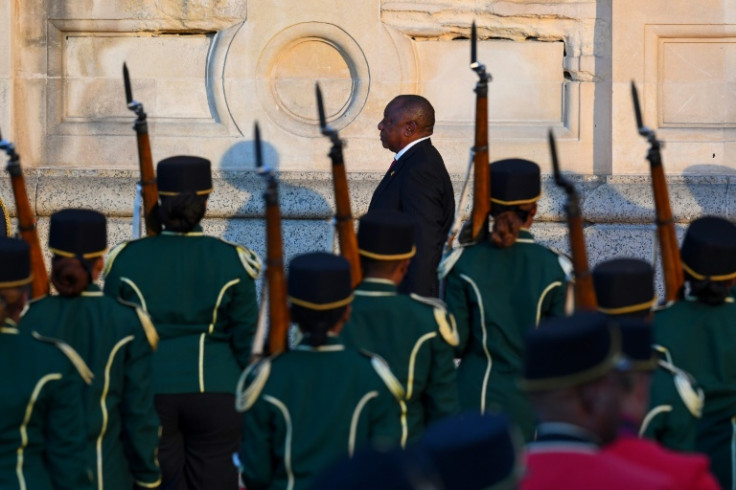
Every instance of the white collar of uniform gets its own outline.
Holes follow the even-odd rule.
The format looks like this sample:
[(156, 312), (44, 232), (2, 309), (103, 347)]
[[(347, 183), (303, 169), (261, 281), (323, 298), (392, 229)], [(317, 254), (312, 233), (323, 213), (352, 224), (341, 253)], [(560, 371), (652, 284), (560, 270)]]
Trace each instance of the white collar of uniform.
[(417, 144), (421, 142), (430, 138), (430, 136), (426, 136), (426, 137), (421, 138), (411, 142), (403, 148), (395, 155), (394, 159), (397, 161), (411, 148)]

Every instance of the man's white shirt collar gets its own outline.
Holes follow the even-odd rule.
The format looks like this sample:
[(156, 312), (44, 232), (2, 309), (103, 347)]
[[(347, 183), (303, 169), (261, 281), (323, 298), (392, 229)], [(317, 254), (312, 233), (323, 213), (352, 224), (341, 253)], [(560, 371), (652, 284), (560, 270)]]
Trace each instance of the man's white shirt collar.
[(430, 138), (430, 136), (427, 136), (414, 141), (413, 141), (400, 150), (395, 156), (394, 159), (397, 161), (412, 147), (421, 142)]

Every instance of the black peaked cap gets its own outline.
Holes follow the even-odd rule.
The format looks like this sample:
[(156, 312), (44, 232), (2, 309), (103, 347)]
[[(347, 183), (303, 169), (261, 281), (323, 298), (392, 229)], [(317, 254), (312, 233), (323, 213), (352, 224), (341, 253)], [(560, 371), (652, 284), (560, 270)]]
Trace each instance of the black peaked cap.
[(30, 263), (30, 246), (23, 240), (5, 237), (0, 237), (0, 288), (4, 288), (21, 286), (31, 282), (32, 278)]
[(694, 220), (688, 228), (681, 249), (682, 260), (685, 271), (695, 278), (701, 280), (705, 279), (714, 281), (727, 280), (736, 277), (736, 226), (727, 220), (716, 216), (707, 216)]
[(468, 412), (459, 415), (443, 419), (428, 427), (417, 446), (421, 458), (428, 467), (435, 470), (445, 490), (455, 490), (490, 488), (501, 483), (516, 481), (519, 475), (518, 447), (508, 420), (505, 415)]
[(589, 382), (603, 376), (611, 370), (621, 358), (621, 347), (620, 332), (605, 315), (595, 312), (576, 313), (572, 317), (555, 318), (545, 321), (536, 329), (530, 331), (526, 338), (526, 349), (523, 385), (527, 390), (551, 390), (567, 388)]
[(211, 164), (209, 160), (195, 156), (173, 156), (160, 161), (157, 167), (157, 183), (159, 195), (168, 196), (189, 192), (204, 195), (211, 193), (212, 189)]
[(649, 263), (643, 260), (632, 258), (618, 258), (599, 263), (593, 270), (593, 282), (599, 311), (612, 315), (616, 315), (650, 311), (656, 300), (654, 285), (654, 269)]
[(491, 192), (491, 201), (506, 206), (525, 204), (537, 201), (541, 194), (541, 188), (540, 167), (535, 163), (529, 160), (513, 158), (496, 161), (490, 164)]
[(288, 286), (289, 301), (294, 305), (313, 310), (325, 310), (334, 309), (349, 304), (352, 300), (352, 288), (349, 262), (343, 257), (323, 252), (314, 252), (297, 256), (289, 263)]
[(412, 257), (415, 253), (415, 230), (414, 223), (411, 217), (399, 211), (386, 209), (372, 211), (360, 218), (357, 239), (360, 254), (369, 258), (379, 260), (401, 260)]
[(102, 213), (89, 209), (66, 209), (52, 214), (50, 221), (49, 240), (49, 247), (52, 253), (65, 257), (92, 258), (104, 255), (107, 248), (106, 218)]
[(622, 353), (631, 362), (631, 369), (640, 371), (647, 370), (653, 370), (657, 364), (657, 356), (652, 346), (653, 342), (653, 327), (651, 323), (639, 319), (627, 318), (623, 318), (617, 321), (621, 332), (622, 346)]

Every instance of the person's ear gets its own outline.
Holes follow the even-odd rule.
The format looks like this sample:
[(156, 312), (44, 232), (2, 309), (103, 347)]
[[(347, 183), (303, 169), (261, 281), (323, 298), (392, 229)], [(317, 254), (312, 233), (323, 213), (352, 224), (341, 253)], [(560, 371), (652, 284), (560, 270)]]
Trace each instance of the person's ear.
[(404, 135), (408, 137), (412, 136), (416, 131), (417, 127), (417, 122), (412, 120), (407, 122), (404, 127)]

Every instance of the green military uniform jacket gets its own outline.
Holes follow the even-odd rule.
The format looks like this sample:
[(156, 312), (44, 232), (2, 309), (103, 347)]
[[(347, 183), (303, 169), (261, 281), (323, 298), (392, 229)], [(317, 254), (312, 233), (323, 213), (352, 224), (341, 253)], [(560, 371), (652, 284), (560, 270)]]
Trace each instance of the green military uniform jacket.
[(21, 320), (19, 329), (36, 330), (42, 335), (63, 340), (76, 350), (95, 376), (83, 397), (88, 438), (88, 460), (95, 478), (95, 488), (109, 490), (129, 490), (134, 482), (147, 488), (160, 484), (160, 473), (156, 455), (159, 425), (153, 402), (152, 375), (152, 348), (157, 342), (156, 333), (148, 317), (141, 310), (105, 296), (97, 285), (91, 285), (77, 297), (47, 296), (30, 303)]
[(459, 342), (454, 320), (441, 301), (419, 296), (398, 294), (396, 285), (392, 281), (367, 278), (356, 289), (350, 318), (339, 335), (346, 345), (378, 354), (385, 360), (404, 389), (405, 397), (401, 402), (402, 446), (417, 439), (427, 425), (443, 417), (459, 411), (453, 349)]
[(70, 359), (75, 359), (88, 381), (90, 376), (78, 355), (69, 346), (64, 346), (69, 358), (53, 343), (39, 341), (27, 333), (19, 331), (11, 320), (6, 319), (0, 330), (0, 370), (4, 375), (0, 385), (0, 487), (4, 490), (92, 490), (92, 480), (85, 455), (87, 440), (85, 435), (83, 406), (80, 402), (84, 383)]
[(640, 428), (640, 435), (656, 440), (668, 448), (685, 452), (691, 452), (695, 451), (698, 423), (701, 416), (704, 403), (704, 393), (692, 376), (672, 364), (670, 356), (666, 349), (660, 346), (654, 346), (661, 350), (665, 356), (659, 363), (652, 376), (650, 395), (650, 406)]
[(530, 441), (534, 432), (534, 415), (527, 396), (517, 384), (522, 372), (525, 332), (535, 328), (543, 318), (564, 315), (567, 289), (567, 276), (571, 269), (566, 258), (536, 243), (529, 231), (522, 229), (515, 244), (507, 248), (498, 248), (488, 240), (456, 250), (448, 259), (455, 262), (446, 278), (446, 301), (449, 309), (456, 319), (460, 340), (457, 352), (462, 359), (458, 371), (458, 383), (461, 408), (485, 411), (503, 411), (520, 427), (526, 439)]
[(400, 438), (398, 399), (403, 396), (401, 387), (382, 360), (347, 348), (332, 336), (326, 344), (317, 348), (307, 345), (308, 337), (293, 350), (263, 361), (245, 371), (236, 395), (238, 409), (243, 411), (243, 441), (240, 452), (243, 477), (248, 490), (271, 489), (288, 489), (299, 490), (309, 488), (314, 478), (330, 464), (353, 453), (357, 448), (370, 443), (383, 446), (399, 445)]
[(254, 280), (260, 271), (260, 261), (253, 252), (217, 238), (204, 235), (199, 229), (187, 234), (164, 231), (159, 235), (123, 243), (112, 251), (107, 262), (104, 290), (106, 294), (137, 304), (151, 316), (160, 338), (159, 346), (154, 358), (154, 385), (156, 394), (173, 394), (210, 392), (233, 393), (240, 374), (249, 363), (258, 314)]
[(713, 473), (723, 488), (732, 488), (733, 475), (736, 470), (736, 456), (733, 442), (736, 438), (736, 353), (736, 304), (732, 295), (722, 305), (710, 306), (690, 297), (655, 313), (654, 326), (656, 343), (666, 348), (674, 364), (692, 374), (703, 389), (705, 400), (702, 417), (698, 424), (695, 450), (709, 455)]

